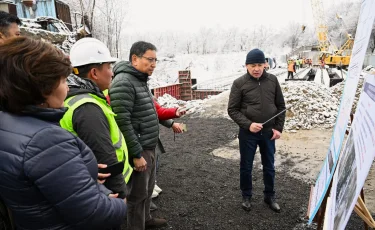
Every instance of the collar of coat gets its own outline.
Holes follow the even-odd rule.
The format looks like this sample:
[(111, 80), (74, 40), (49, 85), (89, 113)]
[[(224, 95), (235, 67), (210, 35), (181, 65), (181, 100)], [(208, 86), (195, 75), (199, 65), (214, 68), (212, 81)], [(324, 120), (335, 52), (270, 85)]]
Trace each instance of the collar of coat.
[(67, 110), (67, 108), (54, 109), (52, 108), (42, 108), (37, 106), (31, 105), (25, 107), (24, 111), (22, 111), (22, 115), (30, 116), (42, 120), (49, 122), (58, 124), (61, 119), (62, 119), (64, 115)]
[(114, 71), (115, 78), (119, 73), (126, 73), (131, 75), (135, 77), (141, 81), (147, 82), (149, 78), (148, 74), (138, 71), (130, 62), (126, 61), (121, 61), (117, 63), (116, 63), (113, 69)]
[(67, 97), (69, 97), (81, 94), (90, 93), (96, 95), (101, 98), (106, 99), (106, 98), (95, 82), (94, 82), (89, 79), (84, 79), (77, 76), (73, 74), (71, 74), (67, 79), (68, 85), (70, 90), (69, 91)]
[(139, 71), (133, 66), (130, 67), (133, 68), (134, 74), (135, 72), (134, 76), (138, 78), (139, 80), (147, 82), (149, 79), (149, 78), (148, 74), (143, 73)]

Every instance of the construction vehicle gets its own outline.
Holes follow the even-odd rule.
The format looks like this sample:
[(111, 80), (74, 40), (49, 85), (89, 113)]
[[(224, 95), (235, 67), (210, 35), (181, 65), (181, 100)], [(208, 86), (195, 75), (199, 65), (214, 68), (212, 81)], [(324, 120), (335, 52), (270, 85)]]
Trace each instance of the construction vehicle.
[(324, 19), (324, 13), (322, 0), (311, 0), (311, 3), (316, 30), (318, 40), (319, 44), (317, 48), (313, 48), (312, 51), (317, 49), (321, 52), (320, 57), (320, 61), (331, 68), (345, 69), (349, 66), (351, 54), (354, 42), (353, 37), (349, 34), (347, 34), (347, 41), (338, 49), (330, 38), (329, 39), (328, 28)]

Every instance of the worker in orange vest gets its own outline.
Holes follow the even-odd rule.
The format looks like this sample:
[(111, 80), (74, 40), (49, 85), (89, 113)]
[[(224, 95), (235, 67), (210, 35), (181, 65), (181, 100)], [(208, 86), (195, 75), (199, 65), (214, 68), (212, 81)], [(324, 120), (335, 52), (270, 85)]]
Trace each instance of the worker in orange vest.
[(292, 80), (293, 78), (293, 71), (294, 73), (296, 72), (295, 65), (294, 61), (293, 60), (289, 60), (288, 65), (288, 74), (287, 79), (288, 77), (288, 80), (290, 75)]

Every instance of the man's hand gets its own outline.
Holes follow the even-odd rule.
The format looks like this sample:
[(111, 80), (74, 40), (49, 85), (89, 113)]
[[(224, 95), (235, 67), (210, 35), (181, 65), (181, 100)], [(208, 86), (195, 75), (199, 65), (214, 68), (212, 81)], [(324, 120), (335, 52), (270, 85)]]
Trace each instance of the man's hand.
[(272, 140), (279, 139), (281, 137), (281, 133), (277, 130), (276, 129), (272, 129), (273, 133), (273, 135), (271, 139)]
[(176, 112), (176, 117), (180, 117), (186, 114), (186, 111), (184, 107), (181, 107), (177, 109)]
[(146, 171), (147, 167), (147, 163), (145, 159), (142, 157), (140, 158), (133, 158), (134, 168), (137, 171), (141, 172)]
[(259, 123), (255, 123), (255, 122), (251, 124), (250, 129), (249, 127), (250, 132), (255, 133), (259, 132), (261, 129), (262, 131), (263, 125)]
[(117, 198), (118, 197), (118, 193), (114, 194), (109, 194), (108, 197), (113, 198)]
[(176, 133), (182, 133), (183, 131), (182, 127), (182, 123), (178, 123), (174, 122), (172, 126), (172, 128), (175, 134)]
[[(107, 174), (99, 173), (98, 173), (98, 179), (97, 181), (101, 184), (103, 184), (104, 183), (106, 178), (107, 178), (112, 174), (108, 173)], [(98, 164), (98, 168), (107, 168), (107, 165), (105, 164)]]

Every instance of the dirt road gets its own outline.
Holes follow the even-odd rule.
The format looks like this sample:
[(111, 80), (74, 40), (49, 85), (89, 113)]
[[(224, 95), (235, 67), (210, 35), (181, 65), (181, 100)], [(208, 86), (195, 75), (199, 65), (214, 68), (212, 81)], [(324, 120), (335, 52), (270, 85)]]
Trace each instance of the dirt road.
[[(192, 119), (184, 118), (189, 131), (183, 134), (176, 135), (175, 142), (172, 130), (161, 128), (161, 138), (168, 153), (161, 155), (158, 177), (158, 184), (164, 191), (154, 202), (160, 207), (153, 215), (167, 218), (169, 222), (167, 229), (189, 230), (194, 229), (315, 229), (316, 225), (307, 226), (305, 217), (309, 195), (309, 185), (313, 182), (320, 168), (330, 140), (330, 131), (323, 132), (318, 130), (284, 134), (283, 139), (278, 142), (277, 159), (276, 189), (278, 201), (282, 209), (282, 213), (273, 213), (263, 202), (263, 183), (261, 167), (258, 153), (255, 163), (253, 178), (254, 193), (252, 211), (248, 212), (243, 211), (240, 206), (241, 198), (239, 187), (239, 157), (237, 136), (238, 128), (232, 121), (225, 119), (210, 119), (196, 118)], [(346, 229), (358, 229), (364, 225), (354, 213)]]

